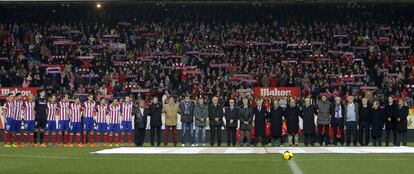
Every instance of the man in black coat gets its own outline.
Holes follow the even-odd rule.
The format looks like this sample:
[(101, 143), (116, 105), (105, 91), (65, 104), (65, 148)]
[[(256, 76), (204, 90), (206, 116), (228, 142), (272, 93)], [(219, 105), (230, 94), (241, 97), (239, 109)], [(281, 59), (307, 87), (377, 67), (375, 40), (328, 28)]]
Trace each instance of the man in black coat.
[(152, 101), (152, 105), (150, 106), (149, 107), (148, 112), (148, 116), (150, 116), (150, 138), (151, 146), (154, 146), (154, 137), (156, 133), (157, 139), (157, 146), (160, 146), (161, 142), (161, 130), (162, 122), (161, 118), (162, 114), (162, 104), (158, 102), (158, 97), (156, 96), (154, 96)]
[(341, 101), (341, 99), (338, 95), (336, 98), (335, 96), (335, 103), (332, 105), (331, 106), (330, 113), (331, 111), (331, 124), (334, 134), (333, 138), (332, 136), (334, 146), (337, 146), (338, 139), (339, 140), (341, 145), (345, 144), (344, 143), (344, 120), (343, 120), (345, 112), (345, 108)]
[(369, 106), (368, 100), (367, 98), (363, 98), (362, 101), (362, 105), (359, 112), (360, 113), (359, 122), (359, 142), (361, 146), (367, 146), (369, 145), (370, 129), (370, 122), (372, 114), (371, 112), (372, 108), (372, 107)]
[[(241, 145), (245, 146), (246, 144), (250, 145), (250, 131), (252, 127), (253, 115), (253, 108), (249, 106), (249, 101), (246, 97), (241, 101), (243, 102), (239, 109), (240, 128), (240, 145), (243, 146)], [(244, 143), (244, 137), (246, 137), (246, 143)]]
[(313, 105), (311, 105), (311, 101), (309, 97), (308, 97), (306, 98), (305, 99), (305, 104), (302, 108), (302, 112), (301, 117), (303, 120), (303, 130), (302, 132), (304, 136), (304, 142), (305, 146), (309, 146), (308, 145), (314, 146), (315, 125), (315, 115), (317, 114), (316, 110), (317, 110), (315, 106)]
[(142, 100), (138, 101), (137, 101), (133, 108), (134, 122), (135, 132), (135, 136), (134, 141), (136, 146), (143, 146), (145, 138), (145, 134), (147, 122), (148, 111), (145, 107), (144, 101)]
[(254, 130), (255, 142), (255, 146), (257, 146), (257, 143), (260, 141), (263, 147), (265, 144), (264, 140), (265, 136), (265, 123), (267, 115), (267, 111), (265, 109), (262, 105), (262, 100), (258, 98), (256, 101), (257, 106), (256, 107), (254, 110)]
[(407, 118), (409, 111), (408, 107), (404, 105), (404, 101), (402, 98), (398, 100), (397, 117), (397, 119), (396, 128), (398, 132), (397, 137), (397, 146), (400, 146), (401, 143), (401, 141), (403, 146), (407, 146)]
[(278, 100), (274, 100), (273, 103), (273, 107), (270, 111), (270, 116), (269, 116), (271, 128), (271, 136), (273, 140), (273, 146), (280, 146), (281, 144), (282, 129), (283, 121), (284, 109), (279, 106), (279, 102)]
[(382, 136), (383, 128), (385, 120), (385, 116), (384, 109), (380, 108), (379, 107), (379, 100), (378, 102), (377, 100), (373, 102), (373, 106), (371, 112), (371, 134), (373, 142), (373, 146), (382, 146)]
[(286, 109), (286, 113), (285, 115), (287, 127), (288, 141), (290, 143), (289, 146), (295, 145), (296, 147), (298, 144), (298, 136), (299, 122), (299, 118), (301, 114), (300, 108), (297, 105), (296, 107), (296, 103), (295, 99), (290, 99), (290, 102), (287, 108)]
[(208, 111), (209, 115), (210, 129), (210, 145), (213, 146), (214, 146), (216, 139), (217, 141), (217, 145), (220, 146), (221, 146), (221, 129), (224, 123), (223, 122), (223, 106), (219, 104), (218, 103), (218, 97), (214, 96), (212, 100), (212, 103), (209, 107)]
[(239, 113), (238, 108), (235, 107), (235, 101), (234, 99), (230, 99), (229, 102), (229, 107), (225, 108), (224, 115), (226, 120), (227, 138), (227, 146), (231, 146), (229, 145), (235, 146), (236, 144), (236, 129), (238, 125), (238, 123)]
[(396, 104), (395, 104), (392, 96), (391, 96), (389, 97), (388, 98), (388, 102), (385, 106), (385, 118), (386, 116), (385, 128), (386, 132), (385, 141), (386, 146), (389, 146), (390, 136), (392, 131), (393, 139), (393, 144), (396, 145), (397, 145), (397, 132), (396, 128), (397, 116), (397, 108)]

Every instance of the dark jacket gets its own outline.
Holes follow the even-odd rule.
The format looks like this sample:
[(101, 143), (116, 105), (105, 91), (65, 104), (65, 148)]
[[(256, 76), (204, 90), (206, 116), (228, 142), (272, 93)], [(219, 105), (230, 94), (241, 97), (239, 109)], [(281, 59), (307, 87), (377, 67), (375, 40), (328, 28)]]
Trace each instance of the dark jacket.
[(396, 128), (397, 116), (397, 106), (394, 104), (391, 105), (387, 104), (386, 104), (384, 109), (385, 115), (385, 125), (386, 129), (394, 129)]
[(311, 105), (307, 107), (304, 105), (302, 108), (302, 112), (301, 117), (303, 120), (303, 134), (314, 134), (315, 132), (315, 123), (316, 107), (312, 105)]
[[(231, 111), (230, 107), (226, 107), (225, 110), (224, 114), (226, 121), (226, 127), (237, 127), (238, 125), (239, 112), (237, 107), (235, 105), (234, 107)], [(231, 119), (232, 121), (230, 124)]]
[(141, 111), (139, 107), (138, 106), (134, 106), (133, 109), (134, 120), (135, 128), (141, 129), (145, 129), (147, 124), (148, 109), (144, 108), (143, 113), (141, 113)]
[(383, 131), (383, 127), (385, 123), (385, 114), (384, 109), (379, 108), (377, 109), (372, 108), (371, 111), (371, 131), (371, 135), (374, 137), (379, 137), (381, 136)]
[[(209, 114), (209, 118), (210, 126), (223, 126), (224, 122), (223, 121), (223, 109), (222, 105), (218, 104), (215, 107), (213, 104), (209, 106), (208, 110)], [(215, 121), (216, 118), (218, 118), (218, 121)]]
[(254, 109), (254, 124), (255, 122), (254, 129), (254, 133), (256, 137), (263, 136), (265, 136), (265, 123), (267, 116), (268, 113), (267, 112), (263, 106), (261, 108), (259, 112), (257, 105)]
[(194, 114), (195, 122), (195, 126), (199, 126), (202, 127), (206, 126), (206, 122), (208, 117), (208, 106), (204, 104), (203, 105), (197, 104), (196, 104), (194, 108)]
[(284, 109), (280, 107), (276, 108), (278, 109), (272, 108), (269, 115), (269, 116), (271, 128), (271, 136), (274, 137), (280, 137), (282, 134), (283, 117), (284, 113)]
[(287, 109), (286, 110), (285, 115), (287, 127), (287, 133), (290, 134), (296, 134), (298, 133), (299, 125), (299, 118), (301, 114), (300, 108), (298, 106), (294, 106), (294, 107), (289, 106), (285, 108)]
[(365, 107), (361, 106), (359, 110), (359, 122), (367, 122), (369, 123), (371, 121), (372, 113), (371, 114), (372, 110), (372, 106), (371, 108), (368, 104), (367, 107)]
[[(409, 111), (408, 107), (407, 106), (403, 106), (401, 107), (397, 107), (397, 120), (396, 127), (398, 131), (407, 131), (407, 118)], [(399, 122), (398, 120), (399, 118)]]
[(189, 101), (188, 111), (185, 110), (185, 101), (184, 101), (182, 102), (181, 102), (179, 106), (180, 108), (181, 114), (180, 112), (181, 116), (181, 122), (186, 123), (193, 122), (194, 120), (194, 116), (193, 116), (195, 104), (193, 103), (195, 102)]
[(151, 118), (150, 122), (150, 126), (162, 126), (162, 119), (161, 121), (162, 113), (162, 109), (163, 107), (161, 103), (156, 103), (158, 104), (152, 104), (148, 109), (148, 114)]
[[(335, 103), (331, 105), (330, 110), (331, 120), (331, 124), (334, 124), (334, 122), (336, 118), (336, 106), (337, 106)], [(345, 110), (345, 106), (342, 104), (340, 104), (341, 109), (340, 118), (342, 118), (342, 124), (344, 124)]]
[[(240, 106), (239, 109), (240, 128), (242, 130), (250, 130), (252, 128), (253, 116), (253, 108), (248, 106), (247, 108), (244, 108), (244, 106)], [(248, 122), (248, 124), (245, 124), (244, 121)]]
[[(355, 120), (358, 125), (359, 117), (359, 104), (356, 102), (352, 102), (354, 103), (355, 115)], [(347, 109), (349, 104), (348, 104), (343, 107), (345, 107), (344, 110), (345, 110), (344, 117), (344, 122), (347, 122), (347, 113), (348, 113)]]

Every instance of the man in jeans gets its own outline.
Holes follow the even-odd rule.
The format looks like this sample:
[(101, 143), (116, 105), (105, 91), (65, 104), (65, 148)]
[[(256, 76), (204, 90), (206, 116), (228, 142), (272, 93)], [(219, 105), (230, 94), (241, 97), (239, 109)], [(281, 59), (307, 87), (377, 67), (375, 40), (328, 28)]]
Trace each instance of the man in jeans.
[(181, 138), (182, 142), (182, 146), (185, 146), (186, 142), (185, 143), (186, 136), (186, 132), (188, 128), (188, 130), (190, 138), (190, 142), (191, 146), (194, 146), (193, 141), (193, 123), (194, 119), (193, 115), (195, 103), (190, 100), (190, 96), (188, 95), (186, 95), (184, 101), (180, 103), (179, 107), (180, 107), (181, 114), (182, 130), (182, 134)]
[(201, 141), (203, 146), (205, 146), (206, 140), (205, 135), (206, 137), (206, 120), (208, 117), (208, 106), (204, 104), (204, 98), (200, 97), (198, 101), (198, 105), (197, 103), (194, 108), (195, 126), (196, 126), (195, 131), (195, 145), (198, 146), (199, 140), (199, 136), (201, 130)]
[(346, 145), (349, 146), (352, 138), (352, 141), (354, 146), (357, 146), (357, 140), (358, 142), (357, 133), (358, 132), (357, 128), (359, 117), (359, 107), (358, 103), (354, 102), (354, 97), (352, 96), (348, 96), (347, 98), (348, 102), (346, 106), (345, 107), (345, 111), (344, 118), (346, 125)]

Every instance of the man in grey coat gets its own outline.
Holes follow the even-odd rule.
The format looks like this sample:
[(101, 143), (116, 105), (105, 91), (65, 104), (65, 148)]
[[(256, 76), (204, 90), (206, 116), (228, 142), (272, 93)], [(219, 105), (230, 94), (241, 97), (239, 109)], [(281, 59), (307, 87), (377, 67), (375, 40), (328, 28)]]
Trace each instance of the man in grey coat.
[(324, 141), (326, 146), (330, 143), (329, 134), (329, 125), (331, 121), (330, 108), (331, 104), (328, 100), (327, 102), (327, 96), (325, 95), (324, 94), (321, 98), (321, 102), (320, 100), (317, 104), (318, 109), (317, 112), (317, 126), (319, 137), (319, 143), (321, 147), (323, 144)]
[(187, 128), (189, 133), (190, 138), (190, 142), (191, 146), (194, 146), (193, 139), (193, 129), (194, 115), (193, 117), (194, 109), (195, 105), (193, 101), (190, 100), (190, 96), (188, 95), (186, 95), (184, 101), (180, 103), (179, 107), (181, 112), (182, 130), (182, 136), (181, 138), (182, 142), (182, 146), (185, 146), (186, 142), (185, 143), (186, 136), (186, 134)]
[(200, 97), (198, 101), (198, 104), (196, 104), (194, 109), (195, 127), (195, 146), (198, 146), (199, 140), (199, 135), (201, 131), (201, 141), (203, 146), (205, 146), (206, 140), (206, 121), (208, 117), (208, 106), (204, 104), (204, 98)]
[[(251, 141), (250, 136), (250, 132), (252, 127), (253, 117), (253, 108), (249, 106), (249, 102), (247, 98), (246, 97), (242, 99), (243, 104), (244, 105), (240, 106), (239, 112), (240, 128), (240, 146), (246, 146), (247, 143), (249, 146)], [(246, 142), (244, 142), (244, 137), (246, 137)]]
[(358, 103), (354, 102), (354, 96), (351, 96), (351, 95), (347, 97), (348, 102), (345, 107), (344, 110), (344, 119), (346, 127), (346, 145), (349, 146), (352, 138), (353, 145), (356, 146), (357, 146), (358, 136), (357, 138), (358, 133), (357, 124), (358, 126), (359, 114), (359, 107)]

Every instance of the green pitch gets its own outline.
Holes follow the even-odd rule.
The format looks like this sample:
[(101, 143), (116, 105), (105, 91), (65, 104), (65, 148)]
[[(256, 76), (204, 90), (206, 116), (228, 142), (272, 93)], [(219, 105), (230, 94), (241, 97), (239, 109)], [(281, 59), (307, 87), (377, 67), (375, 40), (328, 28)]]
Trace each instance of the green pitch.
[[(88, 147), (82, 148), (6, 148), (0, 147), (0, 173), (6, 173), (14, 174), (18, 173), (31, 174), (43, 174), (47, 173), (62, 174), (91, 174), (95, 173), (99, 174), (110, 173), (134, 174), (138, 173), (159, 174), (163, 173), (174, 174), (250, 174), (258, 173), (262, 174), (279, 173), (293, 173), (292, 169), (288, 161), (281, 160), (281, 155), (277, 154), (255, 155), (94, 155), (89, 153), (104, 148), (92, 148)], [(293, 162), (295, 162), (302, 173), (335, 174), (341, 173), (348, 174), (369, 173), (382, 174), (409, 174), (414, 173), (414, 154), (295, 154)], [(410, 143), (411, 147), (414, 143)]]

